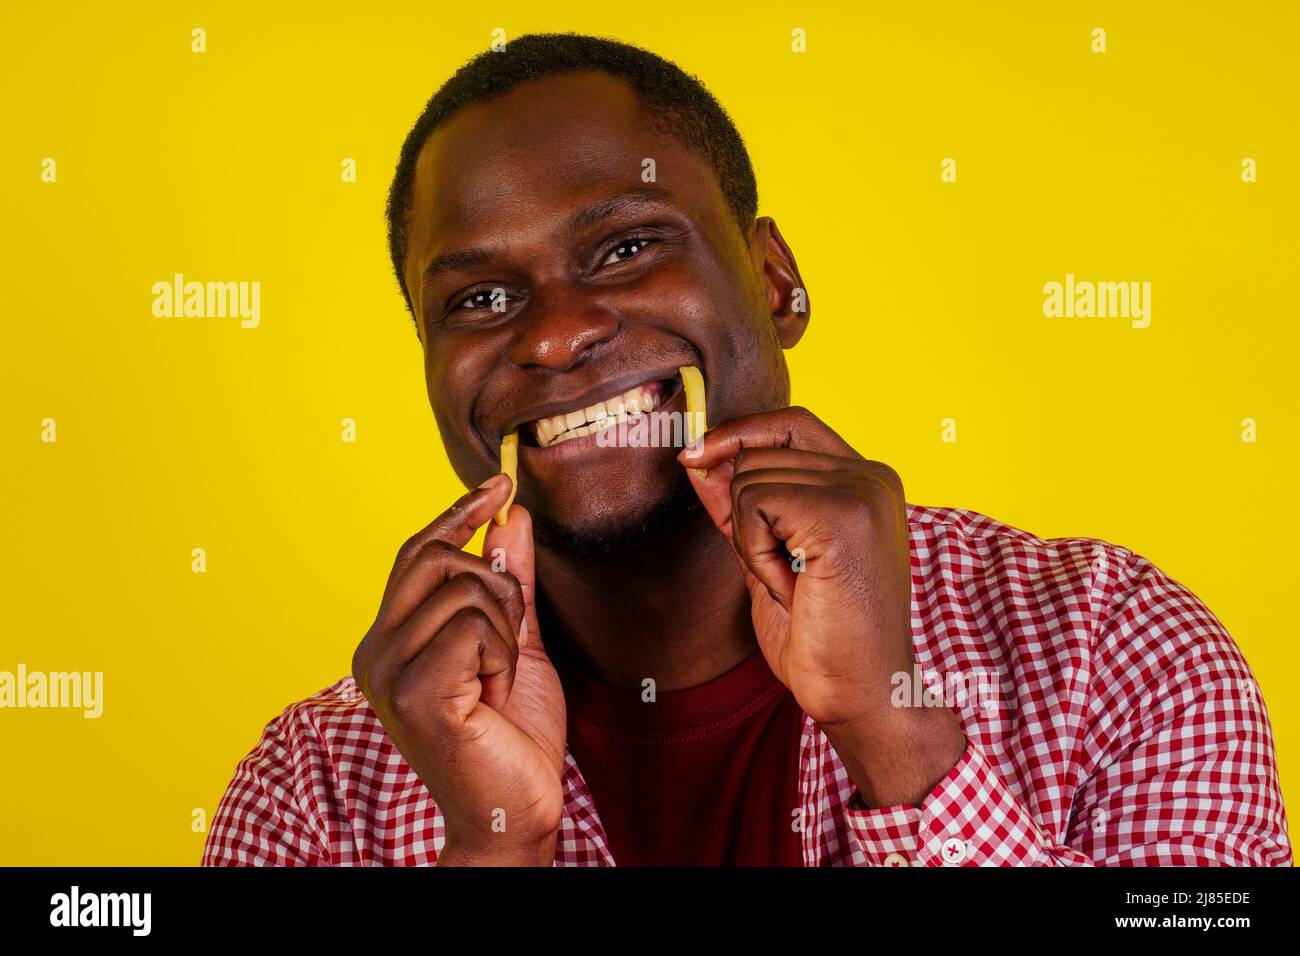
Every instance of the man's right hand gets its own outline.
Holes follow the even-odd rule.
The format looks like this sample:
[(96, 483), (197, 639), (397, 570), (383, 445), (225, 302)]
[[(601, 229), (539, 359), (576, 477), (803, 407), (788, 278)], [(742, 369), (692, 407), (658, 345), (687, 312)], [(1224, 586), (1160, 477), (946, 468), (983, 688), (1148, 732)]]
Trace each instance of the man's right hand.
[(377, 618), (353, 655), (353, 676), (396, 746), (427, 787), (443, 816), (447, 834), (437, 865), (552, 865), (563, 805), (561, 781), (566, 733), (565, 705), (560, 682), (542, 647), (536, 616), (533, 544), (530, 515), (521, 505), (511, 505), (506, 526), (490, 525), (482, 559), (461, 550), (509, 497), (510, 479), (501, 475), (467, 494), (402, 546), (389, 579)]

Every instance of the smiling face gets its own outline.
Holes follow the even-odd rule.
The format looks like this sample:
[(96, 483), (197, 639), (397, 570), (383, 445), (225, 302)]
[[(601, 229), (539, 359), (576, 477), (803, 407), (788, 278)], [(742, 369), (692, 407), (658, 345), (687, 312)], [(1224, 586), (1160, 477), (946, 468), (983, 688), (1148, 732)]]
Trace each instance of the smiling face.
[[(463, 109), (432, 134), (418, 157), (403, 271), (424, 345), (428, 393), (449, 458), (458, 476), (471, 487), (498, 471), (500, 438), (517, 428), (520, 436), (518, 501), (531, 512), (540, 545), (582, 551), (650, 535), (678, 509), (698, 506), (673, 447), (613, 447), (586, 429), (586, 420), (636, 413), (647, 400), (663, 411), (685, 412), (678, 367), (696, 364), (704, 374), (711, 423), (788, 404), (789, 381), (781, 349), (796, 342), (808, 315), (788, 311), (790, 288), (800, 284), (792, 258), (771, 221), (763, 218), (743, 237), (711, 166), (646, 114), (629, 84), (601, 72), (577, 72), (531, 80), (495, 99)], [(642, 181), (645, 159), (654, 159), (656, 183)]]

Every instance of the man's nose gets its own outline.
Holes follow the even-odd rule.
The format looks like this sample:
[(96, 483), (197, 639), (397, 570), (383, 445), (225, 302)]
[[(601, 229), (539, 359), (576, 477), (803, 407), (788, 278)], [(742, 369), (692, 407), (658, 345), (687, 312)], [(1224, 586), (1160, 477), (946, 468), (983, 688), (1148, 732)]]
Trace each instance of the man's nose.
[(582, 359), (584, 353), (599, 343), (613, 338), (620, 328), (618, 314), (598, 297), (578, 289), (553, 287), (535, 290), (518, 325), (518, 331), (508, 350), (508, 358), (519, 367), (538, 366), (556, 370), (566, 370)]

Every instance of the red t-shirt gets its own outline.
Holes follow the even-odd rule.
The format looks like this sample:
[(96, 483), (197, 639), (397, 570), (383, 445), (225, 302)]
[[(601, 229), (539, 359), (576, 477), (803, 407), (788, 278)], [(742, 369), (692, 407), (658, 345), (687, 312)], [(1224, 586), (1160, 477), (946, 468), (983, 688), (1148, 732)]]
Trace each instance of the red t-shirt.
[(582, 672), (571, 663), (555, 657), (567, 704), (569, 746), (590, 790), (616, 864), (623, 866), (802, 866), (801, 839), (794, 827), (799, 800), (797, 774), (803, 711), (773, 673), (758, 649), (731, 670), (696, 688), (657, 693), (655, 702), (642, 701), (642, 687), (612, 687)]

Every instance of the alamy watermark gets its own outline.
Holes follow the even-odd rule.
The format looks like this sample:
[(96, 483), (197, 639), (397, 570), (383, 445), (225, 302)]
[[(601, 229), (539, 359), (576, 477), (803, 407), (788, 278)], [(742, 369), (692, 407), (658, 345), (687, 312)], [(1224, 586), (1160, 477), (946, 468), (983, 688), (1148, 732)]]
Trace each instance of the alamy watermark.
[(72, 885), (68, 893), (55, 893), (50, 900), (51, 910), (49, 920), (52, 927), (66, 928), (85, 927), (128, 927), (134, 936), (148, 936), (151, 931), (151, 892), (83, 893), (78, 885)]
[(157, 318), (239, 318), (241, 328), (250, 329), (260, 326), (261, 285), (259, 281), (187, 281), (182, 273), (175, 273), (170, 281), (160, 280), (152, 285), (153, 302), (152, 313)]
[(1151, 281), (1102, 281), (1076, 280), (1074, 273), (1066, 273), (1064, 283), (1053, 280), (1045, 283), (1042, 290), (1044, 297), (1042, 308), (1044, 316), (1050, 318), (1119, 318), (1130, 319), (1132, 328), (1145, 329), (1151, 324)]
[(594, 422), (596, 444), (601, 447), (640, 448), (682, 448), (686, 450), (685, 459), (696, 457), (702, 452), (702, 443), (687, 443), (691, 430), (687, 427), (691, 414), (695, 416), (695, 435), (703, 434), (706, 425), (704, 412), (659, 411), (655, 410), (645, 414), (634, 415), (624, 420), (602, 426), (602, 422)]
[(895, 707), (952, 707), (960, 709), (982, 708), (987, 715), (992, 715), (1002, 706), (1013, 707), (1014, 703), (1012, 696), (1004, 692), (1000, 675), (996, 670), (976, 669), (965, 671), (952, 671), (946, 674), (922, 671), (919, 666), (913, 666), (911, 672), (897, 672), (890, 677), (891, 687), (890, 703)]
[(31, 708), (82, 709), (84, 718), (97, 719), (103, 714), (103, 672), (54, 672), (28, 671), (26, 664), (19, 663), (16, 672), (0, 671), (0, 708)]

